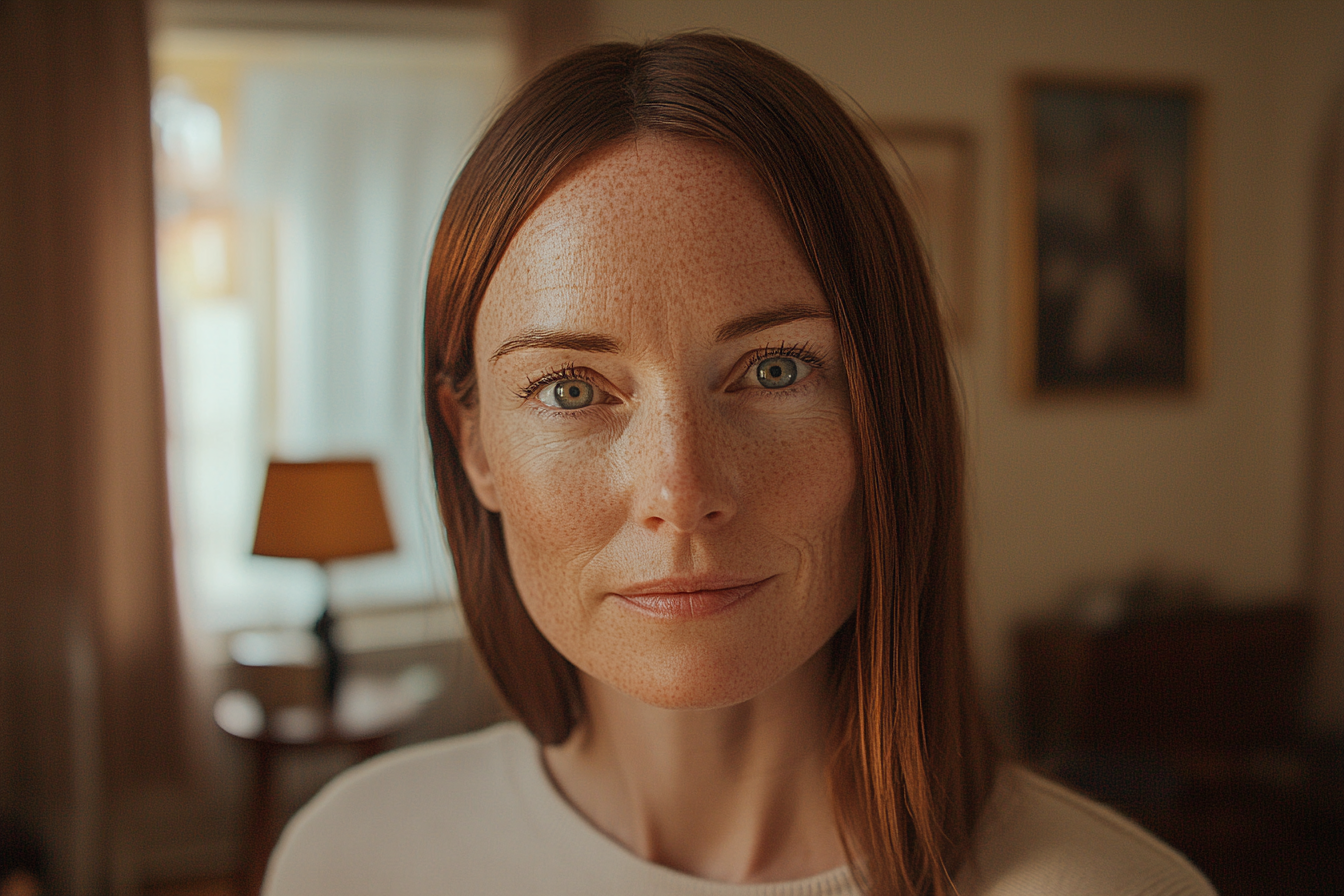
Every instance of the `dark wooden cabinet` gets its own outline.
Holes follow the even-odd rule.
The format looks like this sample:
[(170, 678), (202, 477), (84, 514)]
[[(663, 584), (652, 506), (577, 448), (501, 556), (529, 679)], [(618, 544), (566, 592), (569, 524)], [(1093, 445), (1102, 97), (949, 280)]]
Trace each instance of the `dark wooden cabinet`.
[(1035, 759), (1062, 750), (1216, 751), (1288, 745), (1299, 738), (1310, 654), (1311, 618), (1306, 606), (1295, 604), (1240, 611), (1204, 610), (1143, 617), (1109, 629), (1096, 630), (1066, 623), (1042, 623), (1022, 627), (1017, 639), (1023, 751)]
[(1130, 815), (1197, 862), (1224, 896), (1271, 893), (1344, 893), (1344, 749), (1307, 734), (1302, 709), (1311, 663), (1312, 621), (1307, 605), (1295, 603), (1240, 610), (1203, 609), (1140, 616), (1104, 630), (1059, 621), (1023, 625), (1017, 632), (1018, 707), (1022, 750), (1026, 761)]

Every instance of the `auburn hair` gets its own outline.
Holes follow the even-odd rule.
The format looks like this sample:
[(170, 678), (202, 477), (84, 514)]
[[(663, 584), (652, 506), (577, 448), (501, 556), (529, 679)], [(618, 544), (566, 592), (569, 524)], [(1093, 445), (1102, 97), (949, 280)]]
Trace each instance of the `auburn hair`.
[(849, 115), (811, 76), (778, 55), (744, 39), (690, 32), (643, 44), (607, 43), (580, 50), (539, 73), (505, 106), (465, 165), (447, 201), (429, 267), (425, 324), (425, 404), (441, 511), (457, 570), (462, 607), (473, 639), (505, 700), (542, 744), (563, 743), (585, 711), (576, 671), (542, 636), (523, 607), (510, 573), (499, 518), (477, 502), (458, 456), (453, 403), (469, 408), (475, 400), (473, 328), (486, 287), (519, 227), (566, 172), (595, 150), (645, 134), (677, 136), (718, 145), (744, 161), (773, 199), (831, 307), (849, 385), (866, 531), (867, 570), (856, 612), (832, 639), (832, 670), (837, 710), (831, 735), (830, 782), (837, 822), (860, 879), (870, 893), (946, 894), (969, 851), (973, 828), (993, 781), (994, 756), (970, 672), (964, 607), (963, 464), (958, 403), (929, 272), (910, 216), (882, 165)]

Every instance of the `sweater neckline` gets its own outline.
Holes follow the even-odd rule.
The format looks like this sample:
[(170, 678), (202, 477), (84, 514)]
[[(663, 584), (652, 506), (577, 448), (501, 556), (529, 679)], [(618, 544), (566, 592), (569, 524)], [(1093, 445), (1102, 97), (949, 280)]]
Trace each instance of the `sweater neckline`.
[(555, 844), (560, 852), (585, 857), (584, 865), (591, 871), (593, 861), (607, 863), (608, 870), (620, 880), (641, 881), (657, 884), (659, 893), (693, 896), (857, 896), (860, 892), (849, 866), (843, 865), (806, 878), (757, 884), (735, 884), (701, 878), (651, 862), (638, 856), (597, 828), (571, 804), (557, 788), (546, 769), (541, 747), (524, 727), (516, 723), (507, 723), (503, 754), (517, 797), (548, 843)]

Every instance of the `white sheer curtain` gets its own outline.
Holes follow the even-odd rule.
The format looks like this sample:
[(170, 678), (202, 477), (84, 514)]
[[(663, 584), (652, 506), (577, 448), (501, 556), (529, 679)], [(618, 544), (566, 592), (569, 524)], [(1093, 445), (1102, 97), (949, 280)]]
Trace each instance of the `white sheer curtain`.
[(234, 143), (230, 194), (236, 225), (237, 284), (233, 300), (169, 304), (173, 343), (169, 368), (177, 413), (173, 452), (180, 563), (196, 625), (218, 630), (260, 625), (309, 623), (319, 610), (321, 583), (316, 567), (249, 555), (267, 456), (293, 460), (370, 455), (377, 461), (398, 544), (395, 554), (334, 563), (331, 592), (337, 609), (421, 603), (452, 596), (453, 584), (437, 518), (420, 403), (421, 321), (425, 267), (435, 225), (451, 180), (501, 88), (503, 66), (439, 67), (390, 63), (386, 45), (378, 59), (363, 65), (339, 48), (315, 65), (309, 45), (304, 59), (292, 64), (245, 65), (238, 78)]

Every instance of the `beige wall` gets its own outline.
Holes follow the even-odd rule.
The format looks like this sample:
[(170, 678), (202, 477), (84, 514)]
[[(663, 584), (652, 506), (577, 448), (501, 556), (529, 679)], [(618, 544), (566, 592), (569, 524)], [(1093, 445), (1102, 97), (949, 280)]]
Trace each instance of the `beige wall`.
[[(1204, 576), (1227, 600), (1253, 601), (1301, 588), (1312, 278), (1313, 168), (1329, 95), (1344, 79), (1344, 2), (1127, 0), (820, 2), (804, 0), (598, 0), (593, 17), (599, 39), (635, 39), (690, 27), (717, 27), (765, 42), (851, 95), (874, 117), (954, 121), (970, 127), (979, 142), (973, 335), (958, 355), (968, 399), (972, 492), (972, 605), (986, 678), (997, 695), (1010, 686), (1008, 631), (1013, 619), (1057, 607), (1066, 589), (1083, 579), (1124, 576), (1154, 566), (1181, 576)], [(1014, 396), (1008, 380), (1009, 171), (1012, 80), (1021, 71), (1093, 73), (1196, 80), (1208, 91), (1209, 127), (1212, 361), (1206, 387), (1192, 399), (1025, 403)], [(1338, 672), (1329, 712), (1344, 724), (1344, 669)]]

